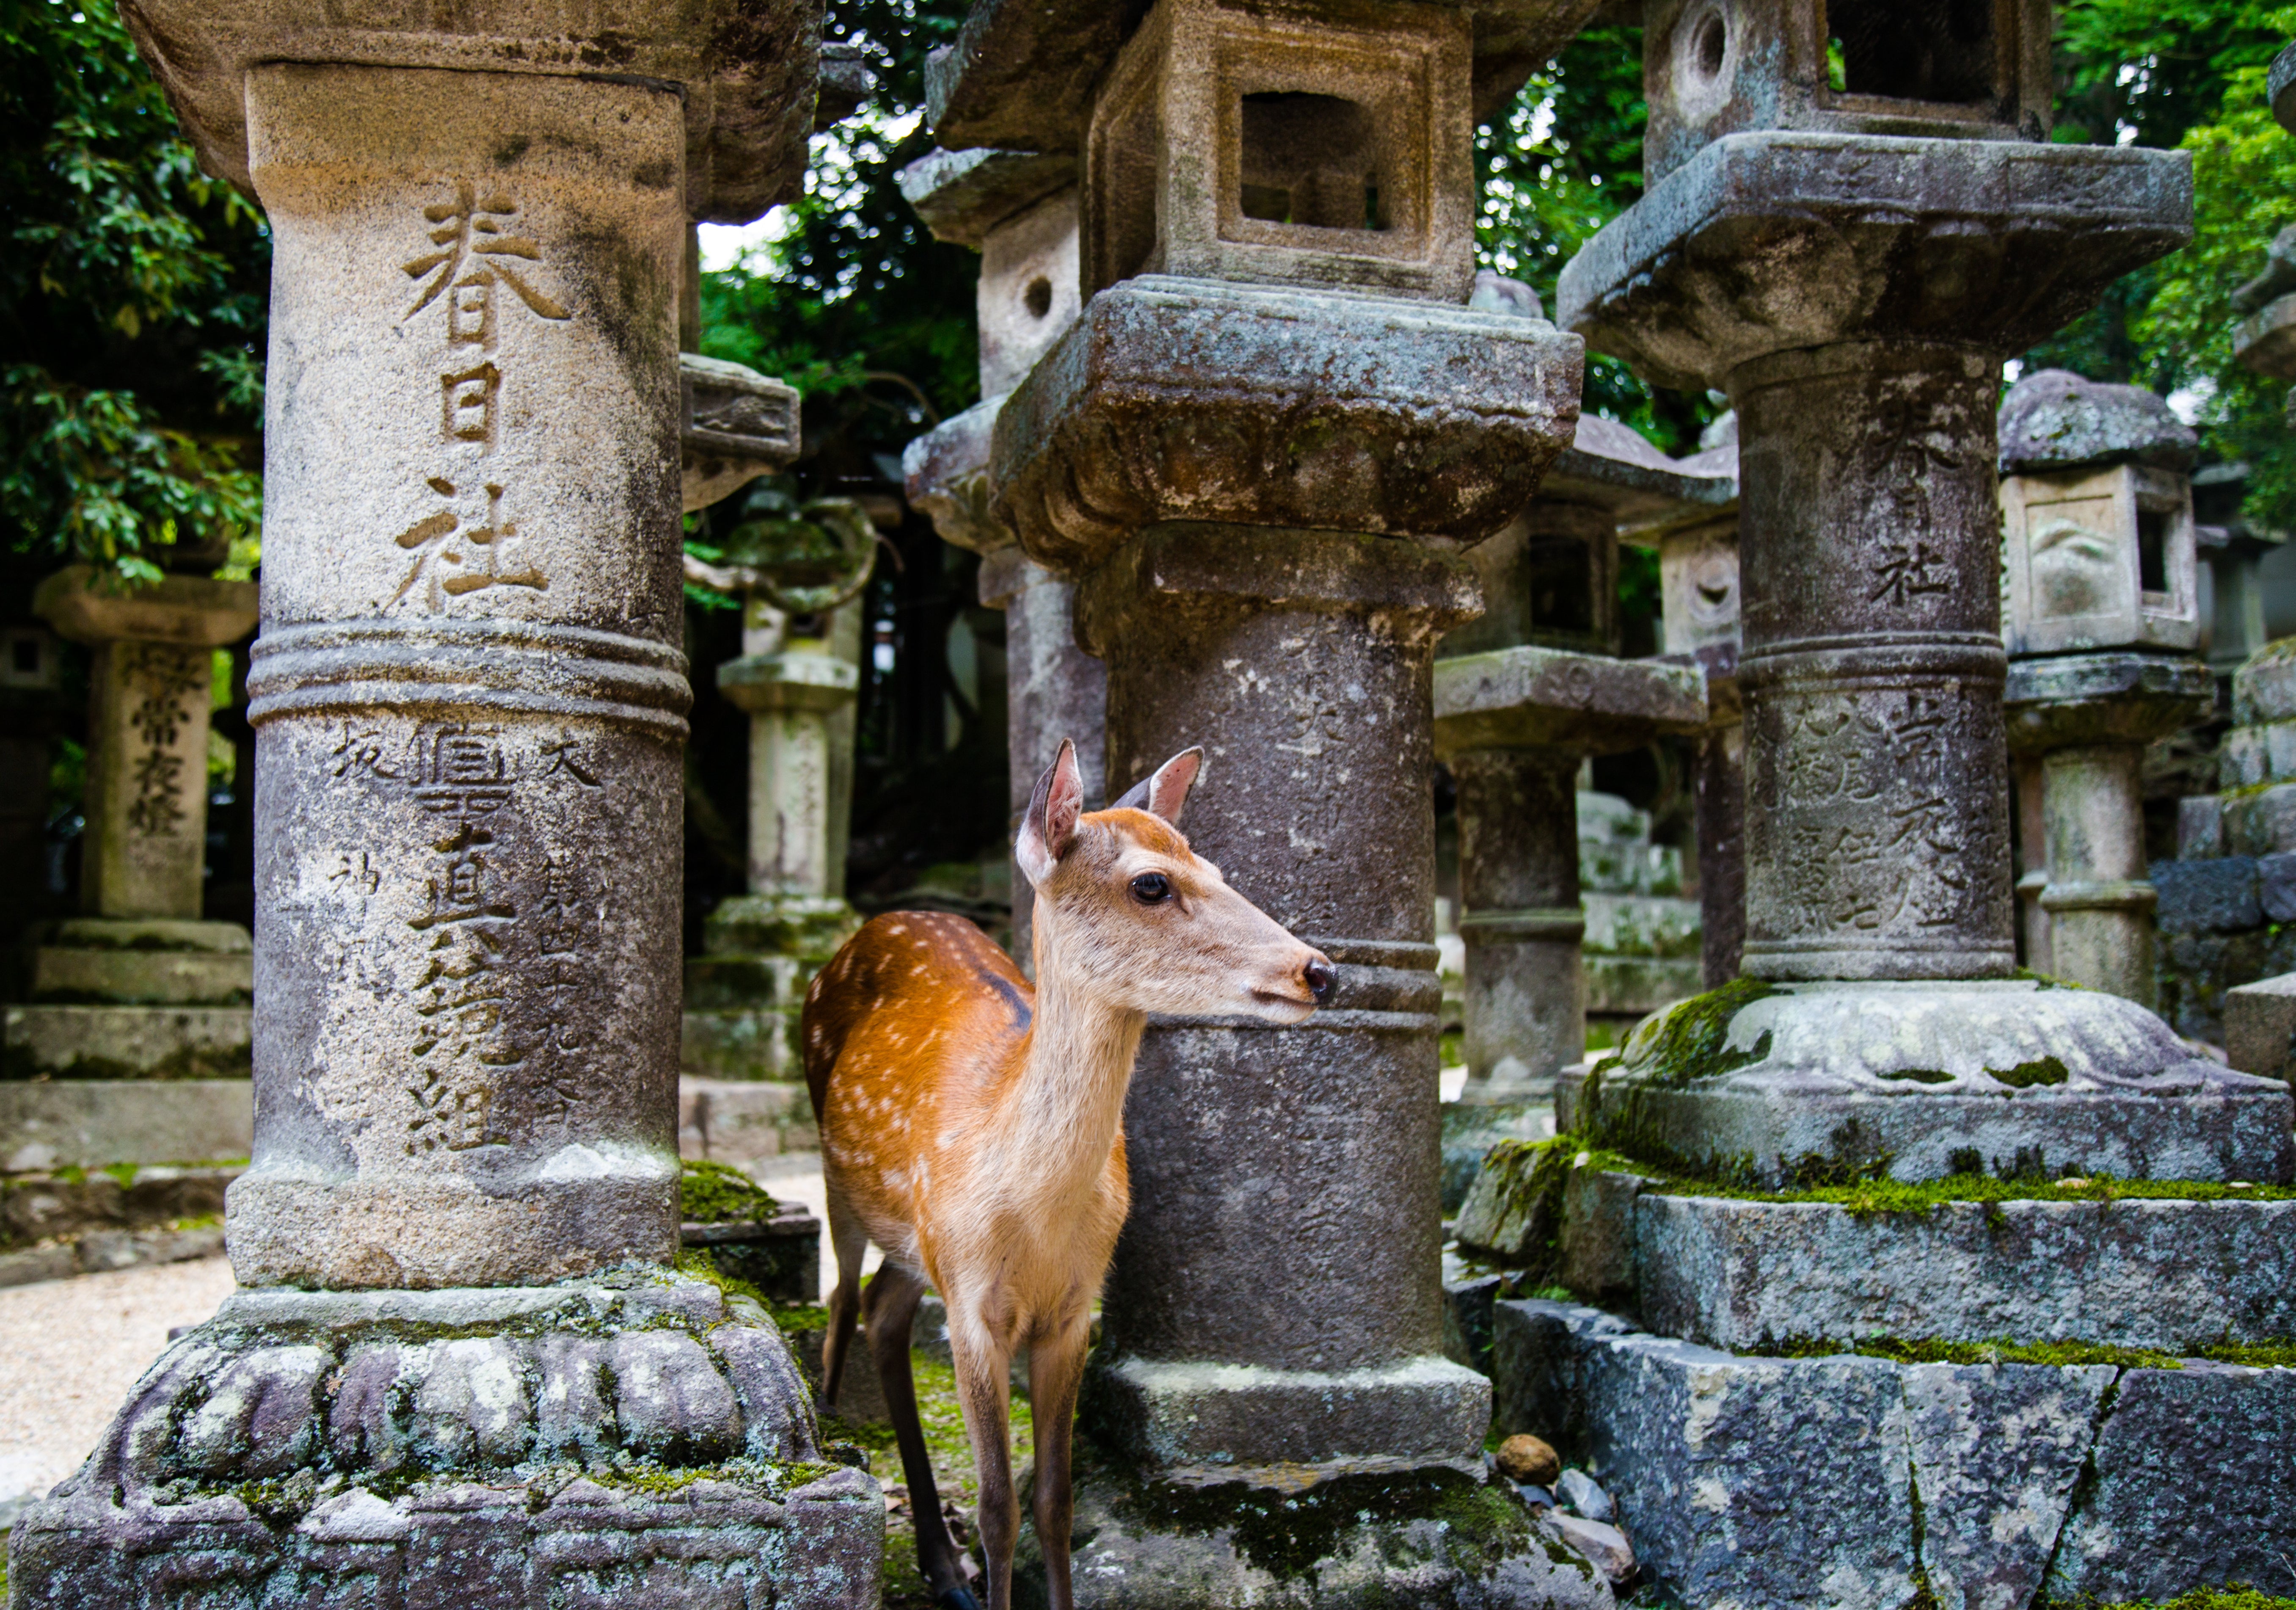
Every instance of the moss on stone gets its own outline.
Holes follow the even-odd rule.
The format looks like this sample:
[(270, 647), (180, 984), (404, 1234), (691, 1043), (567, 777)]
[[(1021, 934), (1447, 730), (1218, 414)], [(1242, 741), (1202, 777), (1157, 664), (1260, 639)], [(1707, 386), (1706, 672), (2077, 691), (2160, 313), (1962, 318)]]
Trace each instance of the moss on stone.
[(1810, 1359), (1851, 1354), (1882, 1358), (1906, 1364), (2024, 1364), (2063, 1368), (2108, 1365), (2123, 1368), (2181, 1369), (2179, 1358), (2165, 1351), (2079, 1341), (2017, 1342), (2008, 1338), (1982, 1342), (1877, 1336), (1849, 1341), (1796, 1336), (1773, 1347), (1742, 1350), (1742, 1356)]
[(2069, 1080), (2069, 1072), (2062, 1060), (2054, 1056), (2046, 1056), (2021, 1064), (2006, 1071), (1987, 1069), (1988, 1073), (1999, 1082), (2019, 1088), (2061, 1085)]
[(682, 1222), (710, 1224), (759, 1222), (772, 1220), (779, 1211), (779, 1203), (745, 1174), (725, 1164), (704, 1160), (685, 1160), (679, 1190), (679, 1213)]
[[(1666, 1088), (1681, 1088), (1715, 1079), (1764, 1060), (1769, 1054), (1770, 1038), (1767, 1031), (1750, 1048), (1732, 1051), (1727, 1046), (1730, 1025), (1740, 1011), (1778, 992), (1768, 982), (1742, 977), (1677, 1005), (1630, 1036), (1625, 1051), (1632, 1059), (1637, 1082)], [(1608, 1059), (1600, 1066), (1603, 1072), (1617, 1072), (1620, 1059)]]
[[(1113, 1507), (1119, 1518), (1144, 1531), (1199, 1536), (1225, 1535), (1242, 1562), (1285, 1583), (1312, 1581), (1319, 1565), (1359, 1548), (1358, 1534), (1371, 1532), (1390, 1565), (1423, 1565), (1439, 1552), (1450, 1565), (1473, 1577), (1487, 1574), (1502, 1561), (1538, 1549), (1556, 1564), (1592, 1579), (1593, 1568), (1581, 1556), (1533, 1526), (1529, 1508), (1505, 1483), (1444, 1466), (1396, 1473), (1362, 1473), (1334, 1476), (1292, 1492), (1239, 1481), (1203, 1485), (1161, 1483), (1135, 1475), (1123, 1483)], [(1432, 1552), (1407, 1538), (1406, 1529), (1420, 1522), (1435, 1522), (1439, 1540)]]
[(2296, 1610), (2296, 1599), (2271, 1597), (2240, 1584), (2225, 1588), (2197, 1588), (2169, 1600), (2109, 1604), (2087, 1596), (2074, 1599), (2048, 1600), (2036, 1610)]

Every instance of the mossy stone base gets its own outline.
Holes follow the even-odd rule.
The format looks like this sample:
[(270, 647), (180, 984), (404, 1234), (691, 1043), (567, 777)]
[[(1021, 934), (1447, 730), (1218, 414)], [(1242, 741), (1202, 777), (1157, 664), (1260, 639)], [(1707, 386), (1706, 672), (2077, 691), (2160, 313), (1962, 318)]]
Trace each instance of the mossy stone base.
[(87, 1465), (17, 1523), (8, 1573), (15, 1610), (100, 1605), (130, 1610), (229, 1610), (364, 1604), (507, 1610), (549, 1605), (854, 1606), (876, 1601), (885, 1523), (881, 1491), (866, 1474), (824, 1461), (807, 1391), (773, 1322), (758, 1306), (659, 1269), (634, 1268), (558, 1287), (347, 1293), (242, 1290), (209, 1321), (175, 1343), (138, 1384)]
[(1742, 979), (1647, 1019), (1616, 1057), (1562, 1075), (1556, 1090), (1559, 1121), (1599, 1144), (1709, 1175), (1774, 1187), (1878, 1175), (1911, 1182), (1970, 1172), (2096, 1174), (2167, 1179), (2288, 1181), (2296, 1167), (2287, 1085), (2234, 1072), (2190, 1052), (2155, 1014), (2116, 996), (2030, 980), (1768, 984)]
[[(1091, 1458), (1080, 1448), (1072, 1542), (1072, 1575), (1078, 1610), (1190, 1610), (1247, 1605), (1271, 1610), (1604, 1610), (1615, 1601), (1601, 1573), (1556, 1535), (1503, 1479), (1445, 1465), (1386, 1469), (1295, 1466), (1283, 1486), (1236, 1481), (1185, 1484)], [(1017, 1610), (1046, 1606), (1041, 1553), (1031, 1524), (1024, 1521), (1013, 1598)]]
[(1444, 1105), (1442, 1121), (1442, 1206), (1447, 1217), (1457, 1213), (1492, 1146), (1505, 1139), (1538, 1140), (1553, 1134), (1555, 1128), (1552, 1099), (1478, 1103), (1464, 1099)]
[(861, 924), (862, 918), (845, 899), (793, 895), (748, 895), (723, 900), (704, 920), (705, 952), (709, 955), (766, 954), (795, 957), (817, 965), (828, 960)]

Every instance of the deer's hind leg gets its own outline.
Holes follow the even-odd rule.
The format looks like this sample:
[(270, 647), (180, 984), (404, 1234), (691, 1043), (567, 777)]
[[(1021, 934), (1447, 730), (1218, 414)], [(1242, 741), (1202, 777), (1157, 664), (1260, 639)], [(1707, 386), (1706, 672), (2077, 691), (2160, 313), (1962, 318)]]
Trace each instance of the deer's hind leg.
[(964, 1557), (948, 1531), (922, 1430), (911, 1359), (912, 1326), (925, 1286), (921, 1277), (890, 1261), (882, 1264), (867, 1288), (865, 1323), (867, 1338), (896, 1437), (914, 1523), (920, 1569), (942, 1610), (980, 1610), (968, 1584)]
[(828, 1323), (823, 1342), (821, 1402), (825, 1409), (835, 1407), (862, 1300), (861, 1270), (867, 1246), (866, 1228), (832, 1186), (828, 1194), (828, 1214), (832, 1248), (838, 1273), (828, 1303)]

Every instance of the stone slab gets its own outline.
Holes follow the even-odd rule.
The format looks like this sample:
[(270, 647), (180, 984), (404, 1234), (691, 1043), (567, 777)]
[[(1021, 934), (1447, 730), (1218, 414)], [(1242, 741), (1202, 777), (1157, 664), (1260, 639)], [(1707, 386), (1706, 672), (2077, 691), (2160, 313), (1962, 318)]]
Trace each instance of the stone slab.
[[(2069, 322), (2112, 279), (2182, 244), (2191, 235), (2192, 178), (2184, 153), (2033, 143), (1761, 131), (1727, 135), (1707, 144), (1585, 245), (1558, 280), (1556, 319), (1661, 386), (1720, 383), (1739, 365), (1767, 353), (1890, 336), (1967, 340), (2019, 351)], [(1985, 242), (1984, 269), (1947, 283), (1928, 271), (1930, 242)], [(2005, 282), (2022, 287), (2013, 300), (1997, 295)]]
[(2122, 651), (2063, 655), (2042, 659), (2012, 658), (2004, 693), (2005, 727), (2012, 752), (2036, 752), (2079, 744), (2144, 743), (2174, 733), (2214, 709), (2214, 678), (2205, 663), (2194, 658)]
[(691, 0), (570, 15), (554, 4), (496, 4), (451, 29), (410, 26), (396, 12), (339, 12), (255, 0), (141, 0), (125, 17), (144, 62), (160, 83), (208, 172), (250, 189), (249, 131), (242, 87), (250, 65), (283, 60), (499, 74), (611, 74), (677, 86), (685, 112), (684, 202), (696, 222), (745, 224), (797, 193), (813, 128), (820, 73), (820, 12), (806, 5), (740, 5), (734, 0)]
[(936, 239), (980, 251), (990, 228), (1033, 202), (1076, 182), (1077, 158), (1070, 153), (976, 149), (961, 152), (935, 150), (900, 170), (896, 177), (903, 196)]
[(252, 955), (184, 950), (139, 950), (79, 949), (47, 945), (33, 951), (28, 992), (33, 1001), (46, 1004), (117, 1005), (249, 1005), (252, 997)]
[(2284, 719), (2234, 727), (2226, 734), (2218, 752), (2219, 785), (2227, 791), (2296, 778), (2296, 719)]
[(0, 1072), (9, 1080), (45, 1079), (76, 1083), (145, 1080), (168, 1083), (247, 1078), (251, 1074), (253, 1013), (247, 1006), (102, 1006), (33, 1004), (0, 1007)]
[(882, 1492), (864, 1471), (824, 1465), (807, 1389), (764, 1311), (699, 1282), (633, 1270), (611, 1279), (537, 1291), (242, 1292), (169, 1348), (147, 1374), (86, 1466), (20, 1518), (11, 1542), (12, 1602), (19, 1606), (240, 1606), (401, 1602), (492, 1610), (575, 1604), (866, 1606), (877, 1603), (885, 1524)]
[[(1969, 1342), (2075, 1340), (2180, 1353), (2217, 1341), (2264, 1342), (2296, 1337), (2296, 1202), (2136, 1200), (1942, 1203), (1921, 1213), (1856, 1212), (1833, 1203), (1758, 1202), (1658, 1194), (1644, 1188), (1625, 1223), (1591, 1228), (1632, 1265), (1641, 1318), (1654, 1331), (1728, 1350), (1773, 1350), (1793, 1339), (1849, 1341), (1874, 1335)], [(1566, 1241), (1583, 1228), (1574, 1213)]]
[(2284, 639), (2263, 646), (2234, 669), (2232, 679), (2234, 730), (2296, 718), (2296, 640)]
[(2296, 1372), (2194, 1365), (2177, 1371), (2096, 1367), (1906, 1365), (1857, 1355), (1796, 1359), (1743, 1357), (1635, 1330), (1614, 1315), (1571, 1304), (1523, 1299), (1496, 1303), (1493, 1326), (1496, 1431), (1532, 1431), (1587, 1467), (1612, 1496), (1648, 1581), (1692, 1605), (1891, 1610), (1914, 1599), (1917, 1566), (1939, 1605), (1960, 1610), (2025, 1610), (2037, 1598), (2168, 1598), (2196, 1584), (2245, 1579), (2269, 1594), (2296, 1589), (2296, 1567), (2263, 1558), (2296, 1517), (2296, 1480), (2264, 1451), (2288, 1435)]
[(94, 1171), (117, 1163), (155, 1164), (247, 1158), (252, 1151), (252, 1085), (241, 1079), (153, 1081), (96, 1080), (0, 1080), (0, 1172), (43, 1171), (70, 1167)]
[(2232, 856), (2260, 856), (2296, 850), (2296, 783), (2275, 783), (2222, 795), (2226, 851)]
[(1277, 1369), (1256, 1366), (1123, 1359), (1095, 1374), (1093, 1424), (1121, 1437), (1127, 1451), (1164, 1468), (1266, 1466), (1380, 1458), (1403, 1462), (1472, 1459), (1480, 1448), (1489, 1418), (1489, 1383), (1484, 1376), (1446, 1358), (1430, 1357), (1372, 1368), (1335, 1372)]
[(1660, 957), (1588, 954), (1582, 956), (1587, 1011), (1590, 1016), (1638, 1018), (1669, 1004), (1699, 994), (1704, 985), (1700, 957)]
[(2262, 924), (2257, 858), (2243, 855), (2202, 859), (2160, 860), (2150, 864), (2147, 875), (2158, 893), (2155, 925), (2161, 934), (2235, 932), (2259, 927)]
[(2286, 1182), (2296, 1170), (2288, 1087), (2234, 1072), (2194, 1054), (2154, 1014), (2118, 996), (2030, 981), (1759, 984), (1745, 980), (1645, 1019), (1616, 1057), (1557, 1080), (1558, 1119), (1631, 1154), (1675, 1159), (1701, 1171), (1741, 1167), (1764, 1185), (1881, 1169), (1899, 1180), (1938, 1179), (1962, 1172), (2109, 1174), (2119, 1178)]
[(225, 1234), (220, 1225), (207, 1228), (176, 1230), (103, 1231), (83, 1235), (50, 1245), (0, 1254), (0, 1288), (80, 1275), (219, 1256), (225, 1253)]
[(241, 1171), (236, 1166), (192, 1167), (148, 1166), (61, 1173), (20, 1173), (0, 1179), (0, 1246), (94, 1234), (161, 1228), (177, 1221), (220, 1216), (227, 1187)]
[(1703, 670), (1696, 665), (1623, 660), (1562, 650), (1522, 646), (1438, 661), (1434, 684), (1435, 743), (1439, 758), (1484, 748), (1570, 747), (1598, 753), (1639, 747), (1662, 735), (1694, 732), (1708, 723), (1708, 703)]
[(2234, 357), (2244, 366), (2266, 376), (2284, 380), (2296, 380), (2296, 295), (2281, 296), (2243, 319), (2233, 330), (2232, 345)]
[(801, 1083), (759, 1080), (724, 1080), (686, 1076), (680, 1079), (679, 1137), (682, 1155), (741, 1165), (791, 1152), (818, 1152), (819, 1138), (807, 1089)]
[[(1136, 1480), (1086, 1454), (1075, 1482), (1073, 1581), (1079, 1610), (1189, 1610), (1242, 1606), (1281, 1610), (1608, 1610), (1617, 1602), (1603, 1574), (1504, 1478), (1474, 1467), (1369, 1468), (1259, 1485), (1241, 1479), (1181, 1483)], [(1040, 1548), (1025, 1512), (1013, 1602), (1034, 1610), (1046, 1605)]]
[(1583, 348), (1543, 321), (1400, 298), (1143, 275), (1095, 293), (1074, 324), (1013, 390), (995, 422), (991, 463), (996, 514), (1038, 563), (1064, 572), (1100, 563), (1143, 528), (1168, 521), (1329, 530), (1342, 517), (1356, 532), (1480, 541), (1526, 507), (1577, 416)]
[(2230, 1065), (2244, 1072), (2286, 1080), (2292, 1077), (2292, 1053), (2296, 1051), (2296, 974), (2284, 974), (2226, 990), (2225, 997), (2225, 1043)]

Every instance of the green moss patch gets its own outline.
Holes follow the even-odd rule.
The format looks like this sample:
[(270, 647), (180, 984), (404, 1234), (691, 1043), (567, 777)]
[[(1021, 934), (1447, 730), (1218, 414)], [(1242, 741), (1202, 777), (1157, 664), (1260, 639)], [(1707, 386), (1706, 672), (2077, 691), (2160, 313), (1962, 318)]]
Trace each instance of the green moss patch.
[(1849, 1354), (1882, 1358), (1906, 1364), (1941, 1363), (1960, 1365), (2025, 1364), (2065, 1368), (2105, 1365), (2126, 1368), (2178, 1369), (2183, 1364), (2175, 1355), (2158, 1351), (2073, 1341), (2021, 1343), (2006, 1338), (1985, 1342), (1873, 1337), (1852, 1341), (1795, 1337), (1774, 1347), (1747, 1351), (1742, 1356), (1812, 1359)]
[[(1439, 1549), (1451, 1565), (1479, 1576), (1504, 1559), (1538, 1549), (1558, 1565), (1591, 1577), (1592, 1568), (1576, 1553), (1537, 1533), (1523, 1502), (1501, 1484), (1445, 1467), (1396, 1474), (1371, 1473), (1339, 1476), (1293, 1492), (1238, 1482), (1188, 1487), (1134, 1477), (1123, 1483), (1112, 1508), (1121, 1520), (1145, 1532), (1204, 1536), (1225, 1534), (1241, 1560), (1283, 1582), (1311, 1581), (1319, 1564), (1360, 1548), (1359, 1533), (1371, 1532), (1389, 1566), (1430, 1564)], [(1404, 1540), (1407, 1525), (1424, 1520), (1439, 1523), (1439, 1541), (1431, 1549)]]
[(2074, 1600), (2051, 1600), (2040, 1610), (2296, 1610), (2296, 1599), (2271, 1597), (2239, 1584), (2219, 1589), (2198, 1588), (2169, 1601), (2108, 1604), (2087, 1596)]
[(2006, 1071), (1986, 1070), (1991, 1077), (2004, 1084), (2019, 1088), (2061, 1085), (2069, 1080), (2069, 1072), (2062, 1061), (2053, 1056), (2021, 1064)]
[(779, 1203), (747, 1175), (725, 1164), (703, 1160), (685, 1160), (679, 1191), (679, 1214), (682, 1222), (710, 1224), (759, 1222), (772, 1220), (779, 1212)]
[[(1761, 1061), (1770, 1054), (1770, 1038), (1766, 1031), (1749, 1049), (1731, 1050), (1727, 1045), (1730, 1025), (1740, 1010), (1779, 992), (1763, 981), (1742, 978), (1676, 1006), (1636, 1031), (1627, 1041), (1626, 1055), (1633, 1057), (1638, 1082), (1666, 1088), (1682, 1088), (1720, 1077)], [(1619, 1064), (1615, 1059), (1603, 1063), (1602, 1071), (1613, 1071)]]

